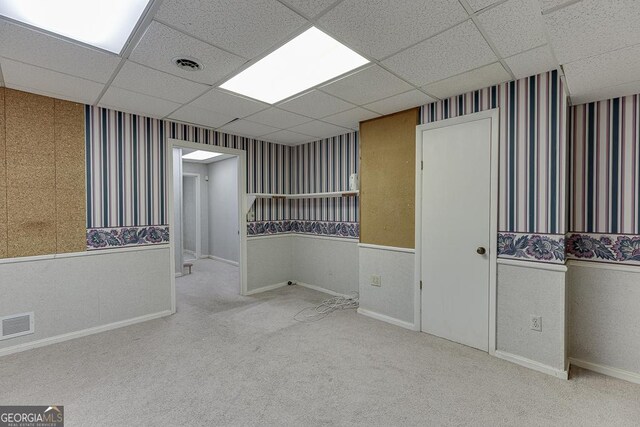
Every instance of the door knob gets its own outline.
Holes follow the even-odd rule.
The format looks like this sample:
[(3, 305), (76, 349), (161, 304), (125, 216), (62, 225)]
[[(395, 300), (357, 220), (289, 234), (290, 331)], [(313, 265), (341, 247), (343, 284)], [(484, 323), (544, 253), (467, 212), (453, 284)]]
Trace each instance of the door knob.
[(478, 247), (476, 251), (478, 254), (483, 255), (486, 253), (486, 249), (483, 247)]

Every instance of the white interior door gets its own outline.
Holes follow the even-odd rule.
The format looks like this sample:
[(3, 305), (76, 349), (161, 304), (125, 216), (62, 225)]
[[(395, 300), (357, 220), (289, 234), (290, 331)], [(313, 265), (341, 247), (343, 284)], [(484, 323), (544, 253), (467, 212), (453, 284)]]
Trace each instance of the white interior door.
[(423, 284), (422, 295), (422, 331), (486, 351), (489, 349), (489, 304), (491, 208), (491, 117), (478, 120), (426, 130), (422, 132), (422, 159), (424, 163), (422, 177), (422, 192), (421, 279)]

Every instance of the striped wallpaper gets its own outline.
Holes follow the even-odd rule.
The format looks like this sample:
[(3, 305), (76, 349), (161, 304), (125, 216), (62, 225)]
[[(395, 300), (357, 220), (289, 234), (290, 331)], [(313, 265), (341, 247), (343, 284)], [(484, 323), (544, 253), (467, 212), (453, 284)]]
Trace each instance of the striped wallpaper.
[(566, 190), (566, 154), (567, 138), (566, 131), (567, 101), (563, 84), (556, 70), (486, 88), (425, 105), (421, 109), (421, 124), (500, 107), (499, 210), (499, 230), (512, 232), (562, 234), (566, 233)]
[(590, 103), (573, 107), (571, 116), (570, 175), (570, 230), (574, 232), (622, 234), (640, 234), (640, 95), (635, 95)]
[[(87, 229), (131, 226), (167, 225), (168, 221), (167, 160), (165, 150), (167, 137), (212, 145), (247, 150), (247, 192), (289, 193), (291, 186), (290, 177), (291, 147), (223, 133), (208, 129), (129, 114), (92, 106), (85, 106), (86, 139)], [(255, 205), (256, 219), (260, 221), (288, 219), (290, 210), (284, 201), (257, 199)]]
[[(349, 178), (352, 173), (357, 173), (359, 169), (359, 148), (358, 132), (347, 134), (292, 147), (291, 154), (291, 192), (295, 194), (325, 192), (344, 191), (349, 189)], [(315, 199), (301, 199), (291, 200), (290, 209), (290, 218), (301, 220), (347, 222), (358, 222), (358, 197), (347, 198)]]

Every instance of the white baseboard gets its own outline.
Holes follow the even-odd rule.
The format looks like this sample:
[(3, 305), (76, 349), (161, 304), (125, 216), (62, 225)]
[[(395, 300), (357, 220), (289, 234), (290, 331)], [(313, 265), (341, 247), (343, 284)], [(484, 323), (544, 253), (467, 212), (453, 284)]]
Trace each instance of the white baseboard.
[(356, 313), (378, 320), (398, 326), (409, 330), (416, 331), (416, 327), (414, 324), (385, 315), (368, 310), (362, 308), (358, 308)]
[(85, 329), (34, 341), (0, 349), (0, 357), (53, 344), (87, 336), (127, 326), (171, 315), (171, 310), (167, 310), (160, 312), (146, 315), (134, 318)]
[(214, 260), (232, 265), (237, 267), (239, 266), (239, 262), (234, 261), (211, 255), (206, 255), (208, 256), (203, 256), (203, 258), (208, 258)]
[(631, 382), (633, 383), (640, 384), (640, 374), (616, 368), (572, 358), (569, 358), (570, 365), (576, 366), (609, 376)]
[(247, 291), (244, 296), (248, 296), (264, 292), (269, 291), (283, 287), (288, 285), (287, 281), (282, 283), (272, 284), (274, 285), (269, 285), (259, 288)]
[(499, 358), (525, 367), (530, 369), (550, 375), (561, 379), (568, 380), (568, 370), (560, 370), (533, 360), (520, 356), (498, 350), (496, 350), (494, 355)]
[(321, 292), (331, 295), (336, 296), (346, 297), (350, 297), (353, 295), (344, 294), (333, 291), (322, 287), (305, 283), (297, 281), (294, 281), (294, 284), (310, 289)]

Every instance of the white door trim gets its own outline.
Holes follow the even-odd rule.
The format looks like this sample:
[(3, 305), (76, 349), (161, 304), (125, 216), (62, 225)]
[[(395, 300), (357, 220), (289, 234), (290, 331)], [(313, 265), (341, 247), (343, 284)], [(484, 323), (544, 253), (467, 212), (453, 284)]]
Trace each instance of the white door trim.
[(421, 297), (420, 282), (422, 275), (421, 267), (422, 247), (422, 149), (423, 144), (422, 135), (423, 131), (456, 125), (491, 118), (491, 172), (490, 228), (489, 269), (489, 354), (495, 355), (496, 347), (497, 258), (497, 241), (498, 225), (497, 221), (498, 209), (498, 188), (499, 108), (484, 111), (422, 125), (416, 126), (416, 153), (415, 210), (415, 270), (414, 279), (415, 283), (414, 300), (414, 320), (415, 330), (422, 331), (421, 318), (422, 301)]
[[(239, 262), (240, 270), (240, 295), (247, 295), (247, 253), (246, 198), (246, 151), (242, 150), (168, 138), (167, 145), (167, 159), (172, 159), (173, 148), (185, 148), (206, 151), (221, 153), (237, 156), (238, 160), (238, 166), (237, 170), (238, 176), (238, 214), (239, 218), (238, 222), (240, 229), (240, 258)], [(173, 185), (169, 185), (169, 214), (170, 248), (171, 266), (170, 273), (172, 305), (171, 309), (172, 313), (176, 313), (175, 274), (175, 239), (174, 214), (173, 210), (174, 196)], [(167, 179), (173, 179), (173, 159), (168, 163), (168, 170)]]
[[(196, 173), (187, 173), (183, 172), (182, 176), (194, 177), (195, 179), (196, 216), (196, 259), (200, 259), (202, 257), (201, 240), (201, 232), (202, 234), (201, 225), (201, 175)], [(181, 229), (183, 233), (183, 246), (184, 244), (184, 212), (182, 217), (183, 223)], [(183, 181), (183, 189), (184, 187), (184, 179)]]

